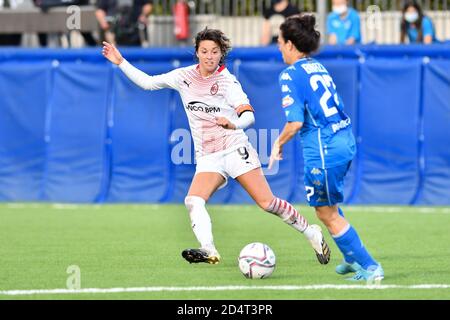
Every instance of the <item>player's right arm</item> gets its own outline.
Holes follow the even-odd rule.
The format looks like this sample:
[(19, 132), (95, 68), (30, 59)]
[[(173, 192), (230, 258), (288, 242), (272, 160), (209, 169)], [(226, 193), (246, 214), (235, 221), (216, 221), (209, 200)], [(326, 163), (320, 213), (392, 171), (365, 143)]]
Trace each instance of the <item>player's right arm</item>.
[(113, 45), (109, 43), (104, 41), (103, 44), (104, 45), (102, 53), (105, 57), (114, 64), (118, 65), (120, 69), (124, 72), (127, 77), (137, 85), (142, 88), (146, 90), (156, 90), (164, 88), (170, 88), (177, 89), (176, 70), (168, 73), (154, 76), (151, 76), (143, 72), (132, 65), (125, 59), (122, 56), (119, 50)]
[(293, 80), (294, 74), (289, 72), (288, 69), (282, 72), (280, 79), (280, 86), (282, 93), (282, 106), (284, 110), (287, 122), (284, 127), (280, 135), (273, 144), (268, 167), (270, 169), (275, 161), (282, 160), (282, 152), (283, 146), (295, 136), (302, 128), (304, 122), (305, 100), (301, 91)]

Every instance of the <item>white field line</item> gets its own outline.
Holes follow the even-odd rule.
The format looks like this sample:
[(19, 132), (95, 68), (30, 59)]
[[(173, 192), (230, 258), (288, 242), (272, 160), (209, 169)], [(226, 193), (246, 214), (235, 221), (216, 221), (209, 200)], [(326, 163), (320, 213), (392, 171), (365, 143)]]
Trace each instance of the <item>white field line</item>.
[[(80, 204), (52, 203), (48, 204), (42, 203), (43, 204), (37, 203), (6, 203), (5, 206), (9, 209), (36, 209), (50, 207), (51, 209), (62, 210), (84, 210), (82, 209), (93, 210), (91, 209), (97, 210), (107, 206), (114, 206), (114, 204), (107, 204), (103, 205), (99, 204)], [(160, 210), (162, 205), (156, 204), (141, 204), (143, 205), (135, 204), (119, 204), (122, 205), (126, 205), (130, 209)]]
[[(438, 207), (404, 206), (344, 206), (344, 211), (355, 212), (364, 212), (387, 213), (404, 212), (404, 210), (410, 207), (413, 211), (421, 213), (429, 213), (450, 214), (450, 207)], [(22, 209), (43, 208), (49, 206), (53, 209), (62, 210), (99, 209), (105, 205), (97, 204), (81, 204), (59, 203), (44, 204), (38, 203), (6, 203), (5, 206), (10, 209)], [(130, 209), (158, 210), (164, 207), (164, 205), (158, 204), (119, 204), (121, 205), (125, 205)], [(237, 209), (236, 206), (240, 210), (251, 210), (254, 208), (250, 205), (225, 205), (213, 204), (212, 207), (220, 207), (221, 210), (228, 211), (232, 211)], [(114, 206), (114, 204), (104, 204), (107, 206)]]
[(408, 285), (345, 285), (323, 284), (321, 285), (305, 285), (255, 286), (209, 286), (187, 287), (148, 287), (114, 288), (97, 288), (75, 289), (52, 289), (30, 290), (14, 290), (0, 291), (0, 295), (14, 296), (21, 295), (42, 295), (65, 294), (87, 294), (110, 293), (127, 293), (150, 292), (176, 292), (209, 291), (246, 291), (257, 290), (286, 291), (319, 290), (383, 290), (392, 289), (415, 290), (444, 289), (450, 289), (450, 284), (430, 284)]
[[(450, 213), (450, 207), (432, 207), (410, 206), (343, 206), (345, 211), (356, 211), (386, 213), (390, 213), (402, 211), (410, 207), (413, 211), (417, 211), (421, 213)], [(114, 206), (114, 204), (84, 204), (62, 203), (52, 203), (48, 204), (44, 203), (19, 203), (11, 202), (3, 204), (9, 209), (32, 209), (49, 207), (53, 209), (68, 210), (91, 209), (99, 209), (105, 206)], [(129, 208), (134, 209), (142, 209), (159, 210), (165, 206), (162, 204), (138, 204), (132, 203), (128, 204), (124, 203), (119, 205), (125, 205)], [(252, 205), (233, 205), (235, 204), (228, 205), (212, 204), (213, 207), (219, 207), (223, 210), (227, 211), (240, 210), (251, 210), (253, 209)]]

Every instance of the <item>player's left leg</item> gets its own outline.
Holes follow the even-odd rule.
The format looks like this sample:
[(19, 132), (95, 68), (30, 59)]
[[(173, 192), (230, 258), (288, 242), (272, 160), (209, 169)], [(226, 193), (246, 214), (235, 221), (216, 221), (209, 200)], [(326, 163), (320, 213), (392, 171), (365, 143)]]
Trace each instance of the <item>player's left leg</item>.
[(317, 258), (321, 264), (327, 264), (330, 259), (330, 250), (322, 234), (320, 226), (314, 225), (309, 225), (305, 217), (299, 214), (297, 210), (287, 201), (274, 196), (266, 179), (261, 169), (262, 168), (255, 168), (235, 178), (248, 193), (252, 198), (262, 209), (279, 217), (286, 223), (298, 231), (304, 234), (311, 244), (316, 253)]
[[(380, 264), (374, 260), (365, 247), (355, 229), (346, 220), (342, 211), (336, 204), (343, 201), (343, 180), (348, 169), (348, 165), (333, 168), (316, 170), (312, 176), (314, 176), (314, 189), (308, 198), (309, 204), (315, 206), (317, 217), (322, 221), (329, 231), (333, 239), (344, 256), (344, 262), (336, 268), (336, 273), (343, 274), (350, 272), (357, 272), (351, 280), (362, 280), (383, 279), (384, 273)], [(312, 180), (311, 175), (307, 180), (305, 177), (305, 185)], [(305, 171), (308, 175), (313, 171)]]

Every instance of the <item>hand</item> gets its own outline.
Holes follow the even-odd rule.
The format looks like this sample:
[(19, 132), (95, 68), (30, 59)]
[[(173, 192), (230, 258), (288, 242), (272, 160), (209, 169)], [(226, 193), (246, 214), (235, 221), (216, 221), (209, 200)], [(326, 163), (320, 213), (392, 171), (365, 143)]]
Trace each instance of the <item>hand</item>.
[(282, 148), (280, 145), (278, 140), (276, 140), (272, 148), (272, 149), (269, 161), (268, 169), (270, 170), (272, 167), (275, 161), (278, 161), (283, 159), (282, 154)]
[(113, 45), (105, 41), (103, 41), (103, 48), (102, 53), (108, 60), (117, 65), (119, 65), (124, 59), (117, 48)]
[(231, 129), (235, 130), (236, 128), (236, 126), (226, 118), (224, 117), (217, 117), (216, 120), (216, 124), (226, 129)]

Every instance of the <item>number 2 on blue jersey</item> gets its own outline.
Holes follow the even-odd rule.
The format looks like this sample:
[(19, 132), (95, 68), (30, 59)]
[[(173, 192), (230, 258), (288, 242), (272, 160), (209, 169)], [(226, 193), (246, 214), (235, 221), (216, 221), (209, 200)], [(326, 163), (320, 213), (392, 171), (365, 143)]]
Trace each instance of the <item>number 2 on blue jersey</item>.
[[(337, 108), (334, 106), (330, 108), (328, 106), (328, 100), (333, 96), (336, 107), (339, 105), (339, 99), (336, 91), (336, 87), (332, 79), (329, 75), (325, 74), (326, 75), (321, 75), (315, 74), (310, 79), (310, 84), (313, 90), (317, 91), (319, 87), (320, 82), (325, 90), (325, 91), (320, 99), (320, 105), (323, 110), (326, 117), (332, 116), (338, 112)], [(330, 90), (332, 87), (335, 95), (333, 95)]]

